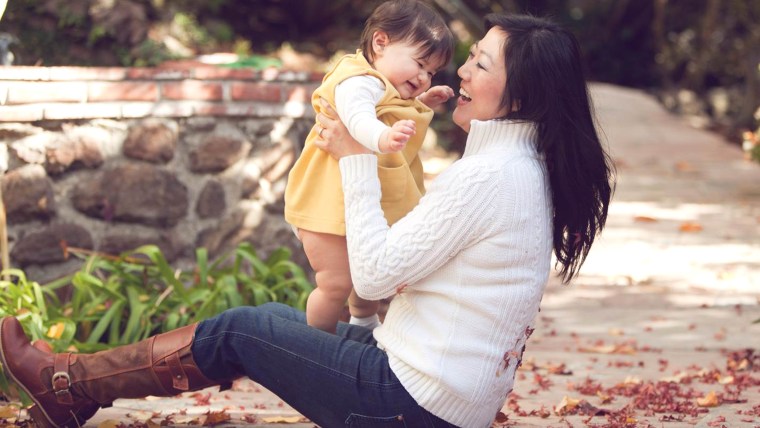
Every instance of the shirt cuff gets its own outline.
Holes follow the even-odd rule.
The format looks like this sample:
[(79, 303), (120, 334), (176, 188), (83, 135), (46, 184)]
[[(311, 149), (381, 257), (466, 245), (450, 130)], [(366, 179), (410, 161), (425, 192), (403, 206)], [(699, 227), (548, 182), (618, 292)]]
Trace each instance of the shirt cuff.
[(376, 155), (372, 154), (362, 154), (358, 155), (345, 156), (339, 160), (339, 165), (343, 183), (355, 183), (362, 179), (365, 179), (369, 177), (377, 177), (377, 164), (378, 160)]

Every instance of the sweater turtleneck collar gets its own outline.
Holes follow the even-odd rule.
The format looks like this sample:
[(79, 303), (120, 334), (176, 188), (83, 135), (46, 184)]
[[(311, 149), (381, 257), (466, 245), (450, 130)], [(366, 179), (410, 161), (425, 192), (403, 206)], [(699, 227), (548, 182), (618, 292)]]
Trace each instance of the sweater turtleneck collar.
[(515, 150), (530, 155), (535, 155), (537, 151), (537, 130), (534, 122), (522, 122), (507, 120), (491, 120), (485, 121), (473, 120), (472, 119), (463, 157), (497, 151), (501, 152)]

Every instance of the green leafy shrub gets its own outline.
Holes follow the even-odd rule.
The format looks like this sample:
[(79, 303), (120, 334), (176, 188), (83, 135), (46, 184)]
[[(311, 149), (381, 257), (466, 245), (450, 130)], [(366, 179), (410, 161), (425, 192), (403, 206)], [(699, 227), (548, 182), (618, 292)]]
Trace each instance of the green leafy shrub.
[[(156, 245), (144, 246), (116, 257), (73, 248), (68, 249), (69, 253), (86, 259), (81, 269), (73, 274), (43, 286), (27, 279), (23, 271), (16, 269), (5, 270), (0, 285), (0, 317), (16, 315), (32, 340), (45, 340), (58, 352), (65, 350), (90, 352), (136, 342), (159, 332), (166, 331), (211, 317), (229, 308), (245, 305), (255, 306), (268, 302), (280, 302), (303, 309), (312, 286), (300, 266), (291, 261), (291, 252), (283, 247), (261, 260), (250, 244), (244, 243), (213, 261), (209, 261), (205, 248), (196, 249), (196, 266), (190, 270), (174, 270)], [(5, 377), (0, 372), (0, 389), (6, 397), (16, 397)]]

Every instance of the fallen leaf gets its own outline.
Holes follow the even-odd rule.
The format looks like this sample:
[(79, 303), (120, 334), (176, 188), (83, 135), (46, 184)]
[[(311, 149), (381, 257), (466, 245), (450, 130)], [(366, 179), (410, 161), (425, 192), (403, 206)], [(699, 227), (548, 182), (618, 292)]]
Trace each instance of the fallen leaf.
[(258, 420), (256, 416), (251, 414), (246, 414), (241, 417), (241, 420), (251, 424), (254, 424), (258, 422)]
[(703, 229), (702, 225), (697, 222), (689, 221), (682, 223), (679, 228), (679, 231), (684, 232), (699, 232), (703, 230)]
[(660, 221), (655, 218), (647, 216), (643, 216), (639, 215), (634, 217), (634, 221), (636, 222), (643, 223), (652, 223)]
[(262, 421), (266, 423), (287, 423), (285, 424), (303, 422), (303, 418), (300, 416), (293, 416), (289, 417), (279, 416), (269, 417), (262, 418)]
[(573, 373), (572, 371), (567, 369), (564, 363), (563, 363), (555, 365), (553, 364), (547, 364), (546, 368), (548, 372), (548, 373), (556, 375), (572, 375)]
[(600, 391), (597, 391), (597, 395), (600, 399), (602, 404), (607, 404), (611, 402), (612, 401), (612, 397), (609, 395), (605, 394)]
[(626, 385), (636, 385), (641, 384), (642, 380), (637, 377), (633, 376), (628, 376), (624, 379), (623, 384)]
[(501, 423), (506, 423), (508, 420), (508, 416), (502, 412), (500, 412), (502, 411), (498, 412), (494, 420), (494, 422)]
[(205, 406), (210, 404), (211, 393), (209, 392), (205, 394), (204, 394), (200, 392), (197, 392), (192, 394), (189, 396), (195, 399), (195, 405), (200, 406)]
[(720, 401), (715, 392), (711, 391), (705, 396), (696, 400), (698, 406), (703, 407), (715, 407), (720, 405)]
[(573, 411), (579, 404), (582, 400), (571, 398), (567, 396), (564, 396), (560, 403), (554, 409), (556, 414), (561, 416)]
[(636, 350), (631, 345), (627, 344), (615, 344), (605, 345), (601, 344), (603, 345), (587, 346), (578, 348), (579, 352), (593, 353), (610, 354), (622, 354), (631, 355), (636, 353)]
[(0, 406), (0, 419), (6, 419), (13, 418), (17, 416), (18, 416), (18, 408), (17, 408), (13, 406)]
[(211, 426), (220, 424), (230, 420), (231, 418), (229, 414), (223, 410), (216, 412), (210, 411), (205, 414), (206, 418), (204, 422), (203, 421), (203, 426)]
[(175, 416), (172, 418), (175, 425), (199, 425), (203, 422), (197, 416), (193, 416), (185, 414), (180, 414), (180, 417)]

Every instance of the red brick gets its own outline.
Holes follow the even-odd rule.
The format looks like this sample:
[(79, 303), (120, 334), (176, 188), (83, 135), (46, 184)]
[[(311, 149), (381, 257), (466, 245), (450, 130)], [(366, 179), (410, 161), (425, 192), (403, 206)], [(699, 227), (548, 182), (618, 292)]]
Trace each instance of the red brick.
[(8, 89), (7, 104), (24, 104), (40, 102), (82, 102), (86, 100), (87, 96), (87, 85), (83, 82), (10, 82), (6, 84)]
[(127, 78), (137, 80), (181, 80), (190, 78), (192, 74), (192, 70), (188, 69), (181, 70), (153, 68), (129, 68), (127, 71)]
[(121, 107), (120, 103), (83, 103), (81, 104), (53, 104), (45, 105), (44, 112), (44, 118), (48, 120), (90, 119), (105, 118), (121, 118)]
[(267, 83), (251, 83), (235, 82), (231, 84), (231, 100), (280, 102), (282, 99), (282, 89), (279, 84)]
[(119, 67), (49, 67), (50, 80), (60, 81), (75, 80), (96, 80), (115, 81), (124, 80), (127, 76), (127, 68)]
[(223, 89), (221, 83), (214, 83), (199, 81), (184, 81), (180, 82), (167, 82), (162, 85), (162, 99), (177, 100), (191, 100), (220, 101), (223, 97)]
[(201, 68), (196, 68), (193, 74), (196, 79), (207, 80), (217, 79), (220, 80), (253, 80), (259, 78), (259, 72), (253, 69), (236, 69), (220, 67), (203, 67)]
[(314, 72), (309, 73), (308, 80), (312, 82), (322, 82), (325, 76), (325, 72), (312, 71)]
[(89, 82), (88, 100), (91, 102), (96, 101), (158, 101), (158, 85), (154, 82)]
[(43, 113), (43, 106), (38, 104), (36, 105), (8, 106), (0, 106), (0, 122), (30, 122), (42, 120), (44, 116)]
[(28, 81), (32, 80), (49, 80), (50, 68), (46, 67), (20, 66), (0, 66), (0, 80), (24, 80)]

